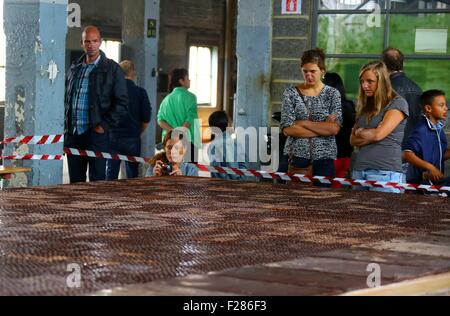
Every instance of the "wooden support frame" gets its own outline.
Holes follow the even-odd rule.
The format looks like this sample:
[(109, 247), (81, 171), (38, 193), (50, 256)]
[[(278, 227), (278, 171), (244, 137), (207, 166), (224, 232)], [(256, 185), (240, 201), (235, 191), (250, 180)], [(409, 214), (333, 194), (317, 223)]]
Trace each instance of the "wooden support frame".
[(0, 166), (0, 180), (3, 179), (8, 179), (10, 178), (12, 174), (20, 173), (24, 173), (31, 172), (32, 170), (31, 168), (15, 167), (8, 167)]
[(440, 292), (450, 292), (450, 273), (446, 273), (444, 274), (434, 275), (408, 281), (388, 285), (377, 288), (353, 291), (344, 294), (341, 296), (414, 296), (433, 295)]

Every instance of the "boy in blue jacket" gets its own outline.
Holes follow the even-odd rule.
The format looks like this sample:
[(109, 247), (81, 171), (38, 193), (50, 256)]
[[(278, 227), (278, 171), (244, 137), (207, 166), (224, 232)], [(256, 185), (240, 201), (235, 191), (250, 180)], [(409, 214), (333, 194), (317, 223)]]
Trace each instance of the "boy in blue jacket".
[(445, 160), (450, 159), (450, 149), (447, 148), (447, 141), (444, 129), (444, 124), (446, 120), (448, 110), (444, 92), (439, 90), (430, 90), (423, 93), (421, 99), (424, 115), (416, 126), (403, 146), (403, 158), (410, 164), (407, 175), (407, 182), (414, 184), (423, 184), (450, 185), (450, 178), (444, 178)]
[[(237, 142), (237, 140), (233, 138), (228, 128), (229, 124), (228, 117), (225, 111), (216, 111), (209, 116), (209, 126), (212, 128), (216, 128), (216, 132), (215, 137), (208, 148), (208, 155), (211, 166), (220, 167), (225, 167), (243, 169), (248, 169), (248, 159), (243, 144)], [(212, 173), (210, 177), (232, 180), (246, 180), (246, 176), (230, 175), (226, 174)]]

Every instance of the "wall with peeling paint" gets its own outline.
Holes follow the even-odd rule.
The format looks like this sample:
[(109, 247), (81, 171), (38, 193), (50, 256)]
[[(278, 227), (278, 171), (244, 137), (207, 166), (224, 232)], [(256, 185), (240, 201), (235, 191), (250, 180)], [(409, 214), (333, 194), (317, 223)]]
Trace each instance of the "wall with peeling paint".
[[(135, 63), (137, 80), (136, 84), (147, 90), (152, 108), (152, 120), (147, 128), (141, 138), (141, 156), (146, 157), (152, 157), (155, 153), (156, 119), (157, 101), (156, 97), (157, 83), (156, 71), (158, 67), (158, 49), (159, 31), (156, 38), (150, 38), (143, 36), (147, 27), (148, 19), (154, 19), (159, 21), (159, 14), (160, 0), (136, 0), (132, 2), (134, 3), (123, 1), (123, 36), (123, 59), (130, 59)], [(140, 169), (144, 175), (147, 167), (142, 165)]]
[(266, 127), (268, 124), (268, 105), (270, 101), (270, 86), (271, 66), (270, 62), (272, 27), (272, 1), (267, 0), (263, 1), (238, 0), (238, 7), (237, 30), (237, 47), (238, 69), (237, 106), (235, 114), (235, 119), (236, 125), (246, 128), (250, 126), (259, 127)]
[[(5, 114), (5, 136), (9, 137), (31, 135), (62, 134), (64, 118), (64, 88), (65, 42), (67, 26), (67, 0), (56, 0), (52, 2), (29, 2), (17, 3), (17, 1), (5, 0), (4, 27), (7, 40), (6, 51), (6, 91)], [(52, 185), (62, 183), (62, 163), (54, 161), (6, 161), (5, 165), (23, 166), (32, 168), (33, 172), (16, 176), (7, 186)], [(62, 154), (62, 144), (43, 146), (10, 144), (5, 147), (4, 154)], [(50, 81), (48, 75), (45, 71), (52, 60), (60, 70), (54, 81)]]

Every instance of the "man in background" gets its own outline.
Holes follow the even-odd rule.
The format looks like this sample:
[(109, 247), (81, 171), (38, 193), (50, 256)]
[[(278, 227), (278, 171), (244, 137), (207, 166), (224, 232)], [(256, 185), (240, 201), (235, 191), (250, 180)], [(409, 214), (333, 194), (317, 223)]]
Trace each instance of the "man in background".
[[(100, 32), (96, 26), (88, 26), (83, 30), (81, 44), (85, 54), (77, 61), (71, 65), (66, 82), (65, 107), (65, 147), (75, 149), (109, 153), (110, 149), (108, 132), (112, 128), (117, 126), (122, 116), (126, 116), (128, 104), (127, 90), (124, 76), (118, 64), (112, 60), (107, 58), (100, 48), (102, 41)], [(86, 173), (89, 165), (89, 181), (95, 181), (106, 180), (106, 159), (102, 159), (76, 156), (68, 156), (68, 164), (70, 183), (86, 182)]]
[[(119, 64), (125, 75), (129, 101), (128, 113), (120, 122), (118, 127), (112, 129), (110, 134), (111, 150), (111, 154), (119, 154), (129, 156), (140, 156), (141, 152), (141, 136), (147, 127), (151, 117), (151, 107), (148, 95), (145, 89), (140, 87), (135, 84), (136, 78), (136, 71), (133, 61), (125, 60)], [(116, 160), (108, 160), (107, 165), (107, 180), (117, 180), (118, 178), (121, 162)], [(125, 162), (125, 167), (127, 178), (138, 178), (139, 163)]]
[(395, 48), (388, 48), (383, 53), (382, 58), (387, 67), (390, 72), (390, 77), (393, 89), (408, 102), (409, 110), (409, 116), (406, 124), (403, 144), (419, 121), (420, 122), (423, 114), (422, 110), (421, 101), (422, 90), (415, 82), (408, 78), (404, 72), (404, 56), (401, 51)]

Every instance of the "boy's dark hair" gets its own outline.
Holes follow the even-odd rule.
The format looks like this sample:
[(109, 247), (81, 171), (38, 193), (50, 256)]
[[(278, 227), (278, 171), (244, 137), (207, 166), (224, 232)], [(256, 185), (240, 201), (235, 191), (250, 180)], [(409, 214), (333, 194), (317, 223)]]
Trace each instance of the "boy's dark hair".
[(441, 90), (433, 89), (434, 90), (429, 90), (424, 92), (421, 97), (421, 104), (423, 108), (427, 105), (431, 105), (436, 97), (440, 96), (444, 96), (445, 98), (445, 92)]
[(188, 74), (188, 70), (181, 68), (179, 69), (175, 69), (171, 72), (170, 76), (170, 80), (169, 91), (171, 92), (176, 88), (181, 86), (179, 80), (183, 80)]
[(222, 132), (225, 132), (229, 124), (228, 117), (225, 111), (216, 111), (209, 116), (209, 126), (211, 127), (215, 127), (219, 128)]
[(403, 54), (399, 49), (393, 48), (389, 48), (385, 49), (382, 54), (382, 60), (386, 65), (389, 71), (402, 71), (404, 67), (404, 59), (405, 59)]

